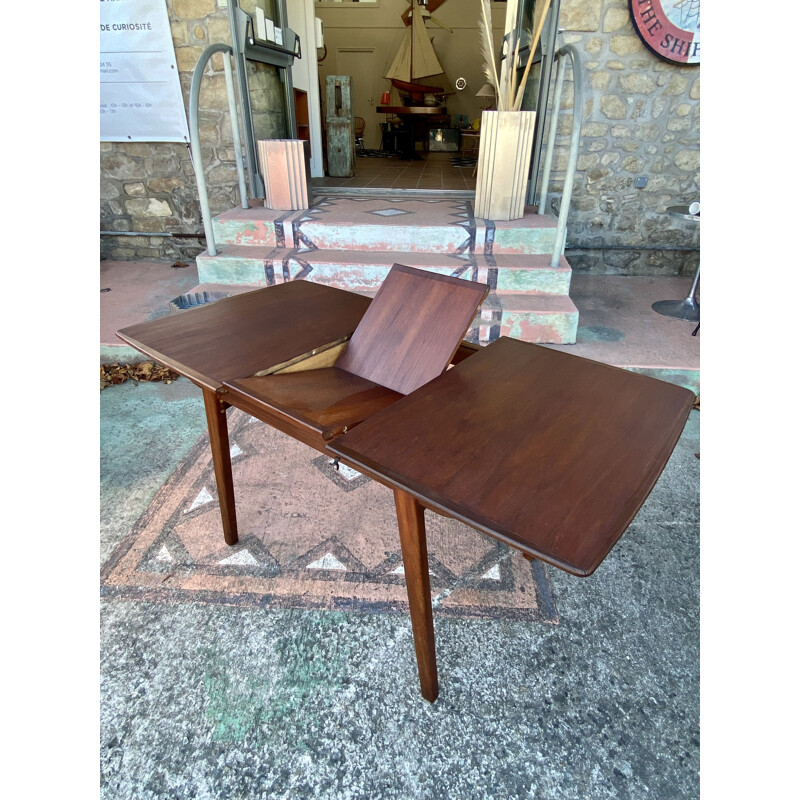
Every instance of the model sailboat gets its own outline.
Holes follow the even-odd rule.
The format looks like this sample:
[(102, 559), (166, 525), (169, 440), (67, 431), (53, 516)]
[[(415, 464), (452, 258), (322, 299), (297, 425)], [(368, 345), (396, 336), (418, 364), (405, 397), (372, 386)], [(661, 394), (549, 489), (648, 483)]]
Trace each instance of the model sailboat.
[[(392, 85), (399, 93), (410, 97), (410, 104), (420, 104), (426, 94), (439, 95), (448, 93), (443, 88), (446, 82), (443, 69), (437, 58), (425, 25), (421, 7), (415, 2), (411, 3), (411, 25), (405, 30), (403, 40), (384, 76), (391, 81)], [(442, 76), (435, 85), (422, 84), (418, 81), (423, 78), (431, 78), (435, 76)]]

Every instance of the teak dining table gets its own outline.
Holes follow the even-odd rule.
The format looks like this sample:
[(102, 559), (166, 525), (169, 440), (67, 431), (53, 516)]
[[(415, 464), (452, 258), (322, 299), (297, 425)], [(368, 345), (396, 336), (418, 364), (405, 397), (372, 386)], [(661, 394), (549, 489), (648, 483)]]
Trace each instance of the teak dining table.
[(535, 558), (580, 577), (591, 575), (616, 544), (650, 493), (677, 443), (696, 396), (685, 388), (542, 346), (502, 337), (484, 348), (462, 341), (445, 372), (407, 394), (386, 391), (355, 427), (320, 432), (282, 412), (279, 403), (260, 400), (252, 376), (334, 365), (370, 306), (370, 298), (308, 281), (294, 281), (229, 297), (195, 309), (128, 327), (117, 336), (149, 357), (189, 379), (202, 389), (225, 540), (231, 546), (238, 540), (226, 411), (232, 405), (374, 479), (393, 490), (422, 697), (433, 703), (439, 694), (424, 512), (428, 510), (454, 518)]

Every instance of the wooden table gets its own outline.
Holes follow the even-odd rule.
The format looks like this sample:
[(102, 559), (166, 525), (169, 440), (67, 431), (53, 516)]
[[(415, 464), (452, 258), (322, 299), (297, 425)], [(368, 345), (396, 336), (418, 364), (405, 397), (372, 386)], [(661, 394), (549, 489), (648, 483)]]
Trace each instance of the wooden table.
[[(427, 133), (431, 126), (440, 125), (444, 122), (449, 123), (449, 118), (446, 107), (438, 106), (377, 106), (375, 112), (399, 117), (404, 127), (408, 130), (408, 135), (405, 139), (405, 147), (404, 158), (419, 159), (415, 152), (415, 142), (417, 126), (423, 125)], [(427, 135), (426, 137), (426, 150), (427, 148)]]
[(422, 695), (431, 702), (439, 695), (424, 516), (425, 508), (453, 517), (536, 558), (578, 576), (588, 576), (598, 567), (633, 519), (661, 473), (679, 437), (695, 397), (681, 387), (544, 347), (503, 338), (482, 349), (463, 343), (448, 371), (380, 410), (353, 429), (326, 442), (305, 436), (299, 427), (235, 389), (239, 380), (274, 366), (321, 355), (316, 348), (348, 338), (371, 303), (368, 298), (300, 280), (240, 295), (194, 310), (124, 329), (117, 335), (137, 349), (195, 382), (203, 391), (226, 543), (237, 542), (235, 507), (225, 409), (233, 404), (366, 474), (394, 491)]

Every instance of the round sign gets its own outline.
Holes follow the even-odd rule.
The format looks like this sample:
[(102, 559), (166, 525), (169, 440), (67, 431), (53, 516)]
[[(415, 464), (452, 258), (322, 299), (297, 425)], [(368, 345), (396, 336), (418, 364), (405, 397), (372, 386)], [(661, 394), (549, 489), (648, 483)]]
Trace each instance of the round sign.
[(700, 0), (629, 0), (631, 19), (634, 27), (646, 46), (660, 57), (671, 62), (690, 65), (700, 64)]

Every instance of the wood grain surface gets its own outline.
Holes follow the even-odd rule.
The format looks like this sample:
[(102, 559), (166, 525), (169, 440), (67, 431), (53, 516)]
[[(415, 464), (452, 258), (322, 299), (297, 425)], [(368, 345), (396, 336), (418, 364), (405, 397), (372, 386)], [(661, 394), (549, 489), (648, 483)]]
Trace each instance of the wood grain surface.
[(537, 345), (502, 338), (328, 445), (330, 451), (361, 471), (408, 492), (423, 502), (579, 577), (591, 574), (625, 531), (656, 482), (678, 440), (695, 397), (685, 388)]
[(350, 335), (355, 329), (370, 304), (370, 298), (331, 287), (304, 281), (294, 281), (219, 300), (211, 304), (122, 329), (117, 334), (122, 340), (205, 388), (218, 389), (224, 381), (249, 376), (274, 365), (286, 362), (313, 349)]
[(410, 393), (444, 371), (450, 363), (488, 290), (487, 285), (394, 264), (353, 335), (347, 348), (336, 365), (342, 369), (404, 394)]
[(259, 377), (244, 378), (224, 384), (232, 391), (225, 398), (233, 404), (239, 406), (239, 397), (245, 395), (252, 403), (261, 404), (295, 418), (299, 422), (316, 431), (326, 440), (356, 425), (402, 397), (399, 393), (347, 372), (336, 366), (325, 368)]

